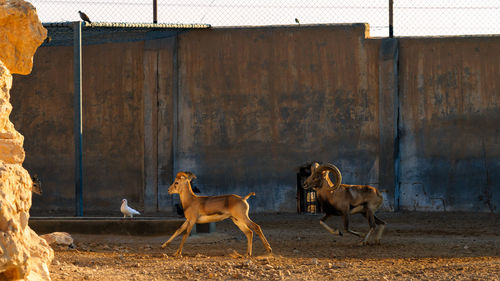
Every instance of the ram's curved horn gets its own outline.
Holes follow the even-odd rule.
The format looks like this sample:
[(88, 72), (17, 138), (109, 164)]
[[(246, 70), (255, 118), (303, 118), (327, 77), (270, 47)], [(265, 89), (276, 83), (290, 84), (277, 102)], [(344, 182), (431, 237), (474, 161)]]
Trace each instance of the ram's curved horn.
[(340, 171), (335, 165), (328, 163), (320, 165), (315, 171), (316, 173), (320, 173), (324, 171), (330, 171), (333, 175), (335, 179), (335, 182), (333, 187), (331, 188), (335, 189), (339, 187), (341, 183), (342, 179), (342, 176)]

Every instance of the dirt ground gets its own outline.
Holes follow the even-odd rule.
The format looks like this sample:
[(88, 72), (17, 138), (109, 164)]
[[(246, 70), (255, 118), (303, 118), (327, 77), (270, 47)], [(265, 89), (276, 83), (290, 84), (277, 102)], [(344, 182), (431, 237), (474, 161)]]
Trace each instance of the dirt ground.
[[(73, 235), (77, 248), (73, 250), (56, 247), (55, 258), (50, 269), (52, 280), (268, 280), (500, 280), (500, 215), (483, 213), (470, 214), (462, 213), (382, 213), (378, 216), (388, 223), (380, 245), (358, 246), (359, 238), (345, 233), (343, 237), (331, 235), (319, 225), (320, 215), (274, 214), (251, 215), (252, 219), (261, 226), (273, 249), (273, 254), (267, 254), (258, 236), (254, 234), (252, 258), (242, 257), (246, 249), (246, 238), (230, 220), (217, 223), (215, 233), (193, 235), (187, 239), (182, 258), (172, 257), (180, 242), (180, 236), (165, 250), (159, 248), (168, 237), (97, 235)], [(352, 229), (365, 232), (369, 229), (362, 216), (355, 216)], [(335, 216), (327, 221), (330, 226), (341, 227), (341, 218)]]

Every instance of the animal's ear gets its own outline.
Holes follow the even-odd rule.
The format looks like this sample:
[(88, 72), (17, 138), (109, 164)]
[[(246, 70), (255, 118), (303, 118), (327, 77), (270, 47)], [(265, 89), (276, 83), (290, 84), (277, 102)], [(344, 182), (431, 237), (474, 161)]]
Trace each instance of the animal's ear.
[(192, 180), (197, 178), (195, 174), (190, 172), (186, 172), (187, 175), (189, 180), (192, 181)]

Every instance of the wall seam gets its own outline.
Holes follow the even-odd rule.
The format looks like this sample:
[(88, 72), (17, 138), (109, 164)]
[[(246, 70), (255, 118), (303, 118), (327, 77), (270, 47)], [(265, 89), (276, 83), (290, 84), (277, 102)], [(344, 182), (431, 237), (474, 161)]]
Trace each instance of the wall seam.
[(401, 150), (400, 141), (400, 125), (401, 111), (399, 97), (400, 99), (399, 74), (399, 40), (395, 38), (396, 42), (396, 45), (394, 57), (394, 78), (395, 80), (394, 84), (396, 88), (394, 92), (395, 94), (394, 101), (397, 111), (396, 109), (397, 114), (395, 119), (394, 132), (395, 135), (394, 140), (394, 201), (394, 205), (395, 211), (400, 211), (400, 166), (401, 162), (400, 157), (400, 148)]

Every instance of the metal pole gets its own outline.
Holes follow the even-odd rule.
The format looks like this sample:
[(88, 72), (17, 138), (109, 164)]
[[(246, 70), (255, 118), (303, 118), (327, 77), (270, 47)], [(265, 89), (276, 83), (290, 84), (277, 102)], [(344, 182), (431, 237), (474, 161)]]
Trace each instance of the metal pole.
[(389, 0), (389, 37), (392, 38), (393, 38), (393, 0)]
[[(178, 132), (179, 128), (178, 124), (179, 120), (179, 96), (180, 98), (179, 89), (179, 81), (180, 77), (179, 73), (178, 50), (179, 46), (178, 39), (178, 35), (174, 37), (173, 50), (173, 70), (172, 74), (173, 80), (172, 86), (173, 100), (172, 118), (173, 122), (172, 133), (172, 149), (171, 153), (172, 157), (172, 179), (175, 179), (176, 174), (179, 170), (178, 155)], [(172, 209), (175, 213), (175, 202), (180, 203), (177, 197), (173, 197), (173, 195), (169, 195), (172, 203)]]
[(82, 21), (73, 22), (74, 40), (74, 130), (75, 152), (75, 192), (76, 216), (83, 216), (83, 186), (82, 143), (82, 82), (82, 51), (81, 47), (82, 43), (81, 31)]
[(153, 23), (155, 23), (156, 25), (157, 21), (157, 0), (153, 0)]

